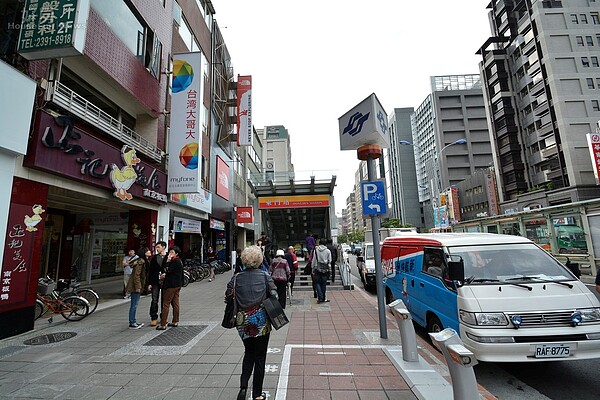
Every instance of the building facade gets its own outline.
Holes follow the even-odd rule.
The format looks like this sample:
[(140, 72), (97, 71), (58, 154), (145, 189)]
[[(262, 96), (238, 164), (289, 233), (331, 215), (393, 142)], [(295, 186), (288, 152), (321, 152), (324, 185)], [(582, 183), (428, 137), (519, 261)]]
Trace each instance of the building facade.
[(491, 36), (478, 51), (482, 58), (480, 69), (483, 80), (486, 112), (492, 131), (492, 144), (501, 205), (503, 209), (520, 210), (532, 206), (528, 192), (543, 190), (546, 196), (535, 195), (535, 206), (550, 206), (594, 198), (600, 195), (585, 135), (594, 131), (600, 116), (600, 21), (598, 2), (585, 0), (571, 1), (493, 1), (489, 5)]

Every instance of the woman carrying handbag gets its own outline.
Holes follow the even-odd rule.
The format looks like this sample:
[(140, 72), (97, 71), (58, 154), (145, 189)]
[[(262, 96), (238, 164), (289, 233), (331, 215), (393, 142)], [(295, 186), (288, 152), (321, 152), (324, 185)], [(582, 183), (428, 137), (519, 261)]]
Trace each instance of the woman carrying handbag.
[(269, 296), (277, 297), (276, 287), (271, 277), (260, 269), (263, 259), (263, 254), (259, 246), (249, 246), (241, 253), (242, 266), (243, 271), (235, 275), (227, 285), (226, 297), (237, 302), (238, 311), (235, 325), (244, 345), (244, 354), (240, 379), (240, 390), (237, 397), (238, 400), (245, 400), (250, 377), (254, 371), (252, 390), (252, 398), (256, 400), (264, 400), (266, 397), (262, 390), (265, 372), (266, 357), (271, 328), (266, 312), (262, 303)]

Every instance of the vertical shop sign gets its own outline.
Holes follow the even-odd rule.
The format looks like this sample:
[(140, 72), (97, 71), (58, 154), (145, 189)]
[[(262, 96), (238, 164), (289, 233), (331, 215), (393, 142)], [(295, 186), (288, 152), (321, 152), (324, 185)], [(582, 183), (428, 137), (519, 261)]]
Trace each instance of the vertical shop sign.
[(594, 173), (597, 185), (600, 184), (600, 133), (598, 132), (596, 133), (589, 133), (585, 136), (587, 136), (588, 145)]
[(237, 207), (236, 210), (236, 219), (237, 223), (253, 223), (253, 207), (249, 206), (247, 207)]
[(23, 21), (21, 25), (18, 47), (18, 52), (25, 58), (29, 60), (45, 59), (79, 55), (83, 54), (89, 10), (89, 0), (26, 0), (24, 8)]
[(499, 209), (497, 197), (497, 193), (494, 175), (490, 174), (486, 174), (486, 188), (488, 200), (489, 211), (491, 216), (495, 216), (499, 214)]
[(202, 139), (200, 129), (202, 123), (201, 118), (202, 95), (201, 88), (202, 75), (201, 62), (201, 52), (175, 54), (173, 63), (171, 121), (169, 144), (169, 160), (167, 193), (196, 193), (201, 187), (201, 157)]
[(0, 312), (32, 305), (35, 299), (35, 291), (37, 287), (37, 279), (39, 258), (41, 251), (48, 186), (19, 178), (15, 178), (10, 206), (7, 232), (4, 244), (4, 254), (0, 274)]
[(237, 92), (237, 106), (238, 110), (237, 119), (237, 142), (238, 146), (251, 146), (253, 143), (252, 118), (252, 76), (242, 76), (238, 75)]

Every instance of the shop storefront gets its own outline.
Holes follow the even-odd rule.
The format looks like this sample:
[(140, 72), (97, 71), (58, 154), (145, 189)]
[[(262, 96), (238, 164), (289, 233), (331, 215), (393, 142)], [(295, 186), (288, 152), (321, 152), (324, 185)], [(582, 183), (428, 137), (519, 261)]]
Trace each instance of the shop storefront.
[(171, 217), (170, 221), (173, 243), (179, 246), (182, 250), (185, 258), (202, 258), (203, 250), (205, 246), (203, 234), (204, 231), (203, 226), (207, 220), (212, 208), (212, 194), (200, 188), (197, 193), (177, 194), (171, 194), (169, 204)]
[(166, 174), (151, 164), (143, 161), (143, 155), (130, 145), (111, 145), (103, 135), (94, 135), (92, 129), (84, 124), (75, 124), (73, 119), (65, 116), (56, 116), (40, 111), (37, 115), (28, 153), (23, 162), (24, 166), (32, 169), (29, 175), (46, 188), (47, 194), (44, 204), (44, 228), (40, 230), (41, 241), (40, 248), (35, 250), (41, 255), (39, 262), (39, 276), (49, 275), (52, 279), (74, 277), (84, 282), (122, 275), (122, 258), (129, 249), (137, 250), (141, 247), (153, 248), (156, 238), (159, 205), (166, 203)]

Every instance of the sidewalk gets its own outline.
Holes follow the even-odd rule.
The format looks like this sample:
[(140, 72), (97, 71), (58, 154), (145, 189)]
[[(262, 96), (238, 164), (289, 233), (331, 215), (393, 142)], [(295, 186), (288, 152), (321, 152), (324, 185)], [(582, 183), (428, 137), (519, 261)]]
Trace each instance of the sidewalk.
[[(224, 308), (223, 297), (225, 285), (230, 275), (218, 275), (214, 282), (196, 282), (181, 290), (181, 326), (160, 332), (148, 326), (150, 297), (142, 297), (138, 309), (138, 321), (147, 324), (139, 330), (128, 330), (127, 318), (129, 301), (115, 298), (102, 302), (96, 312), (80, 322), (66, 322), (56, 314), (51, 325), (43, 318), (37, 321), (35, 331), (0, 341), (0, 399), (28, 398), (51, 399), (235, 399), (238, 393), (243, 346), (236, 330), (226, 330), (220, 326)], [(453, 398), (448, 374), (440, 354), (427, 343), (419, 339), (421, 363), (431, 370), (418, 375), (402, 369), (399, 335), (393, 318), (388, 320), (388, 339), (380, 340), (378, 315), (374, 299), (360, 290), (328, 292), (329, 303), (317, 304), (310, 291), (295, 291), (293, 302), (286, 310), (291, 322), (285, 327), (271, 334), (264, 387), (271, 399), (435, 399)], [(432, 378), (445, 380), (442, 391), (431, 391), (430, 384)], [(480, 386), (480, 394), (489, 399), (494, 398)], [(36, 345), (25, 345), (25, 341), (34, 338)], [(73, 337), (53, 343), (41, 344), (69, 337)]]

